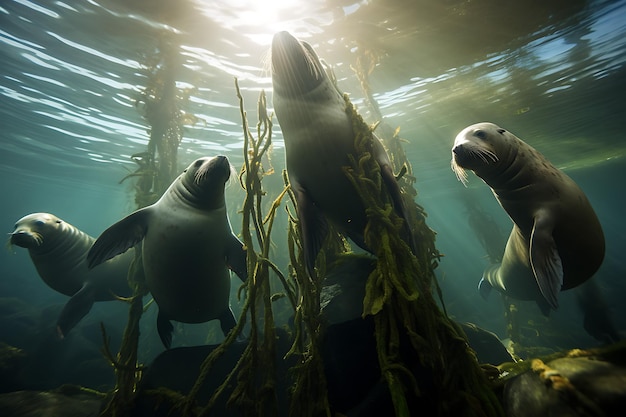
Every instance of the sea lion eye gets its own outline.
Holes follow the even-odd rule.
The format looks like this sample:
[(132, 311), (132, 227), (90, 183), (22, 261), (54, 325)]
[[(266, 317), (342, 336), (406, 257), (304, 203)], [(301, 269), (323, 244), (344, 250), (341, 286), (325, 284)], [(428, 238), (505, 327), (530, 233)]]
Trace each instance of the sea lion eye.
[(477, 130), (474, 134), (474, 136), (479, 137), (477, 138), (483, 139), (483, 140), (487, 138), (487, 134), (482, 130)]
[(44, 224), (45, 223), (41, 220), (36, 220), (34, 223), (35, 226), (38, 227), (42, 227)]

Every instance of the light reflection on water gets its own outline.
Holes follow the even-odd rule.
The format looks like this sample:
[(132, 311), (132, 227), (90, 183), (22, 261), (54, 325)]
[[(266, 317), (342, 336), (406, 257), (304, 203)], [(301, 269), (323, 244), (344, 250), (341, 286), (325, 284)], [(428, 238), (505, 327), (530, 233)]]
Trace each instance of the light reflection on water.
[[(621, 70), (626, 56), (623, 46), (625, 36), (624, 7), (619, 3), (594, 3), (566, 17), (570, 24), (547, 19), (542, 27), (528, 26), (527, 43), (523, 37), (493, 42), (505, 49), (481, 55), (481, 50), (468, 50), (455, 60), (459, 65), (448, 69), (440, 65), (438, 74), (427, 75), (420, 63), (430, 60), (429, 68), (437, 68), (436, 61), (412, 46), (428, 36), (428, 30), (402, 25), (405, 3), (393, 2), (385, 10), (390, 16), (366, 15), (375, 4), (313, 2), (295, 11), (283, 4), (255, 9), (257, 2), (182, 2), (177, 9), (165, 9), (166, 3), (156, 2), (152, 9), (138, 0), (127, 7), (116, 1), (86, 3), (73, 7), (60, 2), (50, 4), (24, 1), (5, 5), (2, 22), (12, 22), (0, 34), (5, 74), (1, 83), (4, 113), (15, 125), (8, 130), (7, 141), (18, 130), (37, 140), (50, 140), (64, 134), (75, 138), (84, 144), (58, 149), (73, 167), (95, 168), (87, 153), (102, 155), (105, 162), (134, 153), (146, 142), (144, 124), (133, 103), (145, 80), (140, 71), (143, 57), (157, 46), (164, 34), (179, 34), (182, 65), (178, 79), (180, 88), (195, 86), (187, 111), (198, 116), (204, 123), (188, 127), (185, 144), (199, 155), (208, 149), (200, 145), (207, 135), (212, 143), (222, 143), (221, 151), (240, 150), (240, 124), (232, 79), (237, 76), (247, 102), (254, 103), (261, 88), (271, 93), (271, 80), (265, 63), (271, 37), (275, 30), (289, 29), (310, 41), (333, 66), (343, 89), (351, 94), (355, 103), (362, 105), (362, 93), (351, 67), (355, 55), (367, 49), (381, 59), (370, 79), (375, 96), (387, 118), (401, 127), (408, 140), (416, 143), (416, 149), (440, 160), (456, 130), (479, 120), (506, 120), (521, 116), (529, 120), (535, 108), (533, 101), (549, 99), (557, 100), (581, 80), (606, 78)], [(463, 21), (449, 9), (446, 24), (459, 32), (459, 42), (471, 32), (463, 32)], [(421, 138), (439, 129), (444, 146), (425, 145)], [(383, 36), (377, 39), (352, 23), (358, 19), (360, 26), (382, 29)], [(36, 114), (25, 130), (16, 112)], [(389, 79), (387, 73), (394, 74), (394, 67), (402, 67), (397, 74), (412, 73), (410, 79)], [(513, 126), (524, 126), (525, 120), (518, 118)], [(267, 35), (258, 45), (260, 29)], [(345, 29), (355, 28), (353, 40)], [(557, 117), (567, 123), (567, 115), (552, 115)], [(79, 152), (76, 146), (90, 150), (86, 153)], [(455, 118), (456, 113), (464, 113), (465, 118)], [(498, 30), (493, 33), (501, 38), (504, 33)], [(129, 149), (120, 156), (119, 147)], [(581, 156), (568, 154), (570, 161)], [(442, 39), (441, 50), (449, 45)], [(160, 23), (159, 16), (169, 16)], [(280, 22), (268, 26), (275, 18)], [(586, 90), (571, 94), (588, 94)]]

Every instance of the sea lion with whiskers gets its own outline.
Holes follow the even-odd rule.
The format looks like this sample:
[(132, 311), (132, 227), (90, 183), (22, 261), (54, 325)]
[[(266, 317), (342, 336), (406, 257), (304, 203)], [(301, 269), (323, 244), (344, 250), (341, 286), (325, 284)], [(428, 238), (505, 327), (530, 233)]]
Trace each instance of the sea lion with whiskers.
[(492, 287), (513, 298), (523, 300), (535, 300), (544, 314), (558, 307), (558, 292), (578, 286), (589, 279), (600, 267), (605, 253), (605, 240), (599, 220), (585, 194), (571, 178), (551, 164), (542, 154), (511, 133), (491, 123), (478, 123), (465, 128), (456, 136), (452, 150), (452, 169), (464, 184), (467, 180), (466, 169), (471, 170), (491, 188), (497, 200), (514, 223), (501, 262), (486, 269), (479, 285), (480, 293), (486, 297)]
[(62, 339), (90, 310), (94, 302), (115, 300), (117, 296), (126, 297), (132, 295), (127, 282), (127, 271), (134, 255), (132, 251), (106, 262), (91, 270), (87, 266), (87, 253), (96, 239), (54, 215), (49, 213), (33, 213), (19, 219), (14, 226), (14, 230), (10, 235), (9, 244), (28, 249), (30, 257), (41, 279), (52, 289), (71, 298), (65, 305), (57, 321), (57, 333)]
[(231, 167), (225, 155), (212, 158), (200, 158), (191, 163), (173, 182), (160, 199), (152, 205), (134, 212), (105, 230), (95, 242), (87, 257), (89, 267), (94, 267), (104, 261), (113, 257), (142, 241), (142, 259), (147, 286), (159, 308), (157, 327), (162, 342), (168, 349), (171, 344), (173, 326), (170, 320), (186, 323), (203, 323), (217, 318), (225, 335), (235, 326), (236, 321), (230, 306), (230, 268), (244, 281), (247, 277), (246, 252), (241, 241), (233, 234), (227, 214), (224, 194), (225, 184), (231, 174)]
[[(274, 34), (271, 51), (273, 94), (273, 102), (277, 118), (284, 137), (288, 177), (297, 202), (297, 213), (301, 225), (304, 257), (308, 272), (313, 271), (315, 260), (328, 231), (329, 223), (363, 249), (371, 251), (364, 239), (364, 231), (367, 221), (366, 208), (360, 196), (344, 172), (344, 167), (350, 165), (350, 155), (358, 160), (359, 156), (354, 144), (356, 135), (351, 119), (346, 112), (346, 100), (329, 75), (311, 45), (297, 39), (286, 31)], [(380, 170), (380, 179), (387, 191), (396, 214), (405, 220), (403, 232), (406, 241), (412, 246), (406, 211), (398, 185), (387, 153), (379, 139), (374, 135), (371, 152)]]

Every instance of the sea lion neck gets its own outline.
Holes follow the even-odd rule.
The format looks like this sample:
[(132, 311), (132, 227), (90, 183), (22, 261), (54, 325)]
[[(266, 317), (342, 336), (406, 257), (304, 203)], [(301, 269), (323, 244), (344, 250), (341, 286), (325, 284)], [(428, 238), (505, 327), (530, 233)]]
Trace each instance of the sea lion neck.
[(520, 173), (520, 167), (515, 163), (518, 156), (518, 147), (504, 147), (506, 148), (498, 151), (498, 162), (490, 168), (486, 174), (479, 175), (494, 191), (498, 195), (512, 189), (518, 189), (524, 187), (526, 181)]
[(172, 195), (192, 206), (202, 210), (214, 210), (225, 206), (225, 198), (224, 194), (225, 184), (217, 179), (206, 179), (199, 183), (194, 180), (193, 175), (186, 173), (180, 179), (180, 186), (172, 189)]

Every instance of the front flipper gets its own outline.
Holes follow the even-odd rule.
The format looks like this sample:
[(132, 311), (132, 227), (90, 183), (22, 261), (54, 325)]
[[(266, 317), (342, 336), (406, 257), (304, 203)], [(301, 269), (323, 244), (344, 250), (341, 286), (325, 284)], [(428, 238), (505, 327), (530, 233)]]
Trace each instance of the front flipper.
[(247, 279), (248, 274), (247, 271), (247, 253), (244, 249), (243, 244), (235, 235), (231, 235), (226, 252), (226, 260), (228, 268), (232, 270), (244, 283)]
[(552, 309), (558, 309), (558, 301), (557, 297), (563, 284), (563, 269), (561, 259), (557, 249), (556, 244), (552, 235), (553, 225), (551, 219), (547, 216), (540, 213), (535, 217), (535, 221), (531, 235), (530, 246), (530, 261), (533, 272), (542, 295)]
[(328, 233), (328, 225), (326, 220), (321, 212), (316, 206), (304, 188), (296, 181), (291, 183), (297, 203), (297, 211), (302, 233), (302, 241), (305, 264), (309, 273), (313, 274), (316, 258)]
[(138, 243), (143, 239), (147, 231), (147, 226), (151, 211), (150, 206), (136, 211), (106, 229), (96, 240), (90, 249), (87, 255), (88, 268), (91, 269), (98, 265), (115, 256), (124, 252)]
[(157, 327), (158, 333), (162, 342), (166, 349), (170, 349), (172, 338), (173, 326), (170, 321), (170, 320), (165, 317), (159, 312), (157, 319)]
[(57, 321), (57, 334), (62, 340), (70, 331), (91, 309), (95, 300), (95, 290), (92, 286), (84, 285), (80, 290), (73, 295), (63, 308)]

